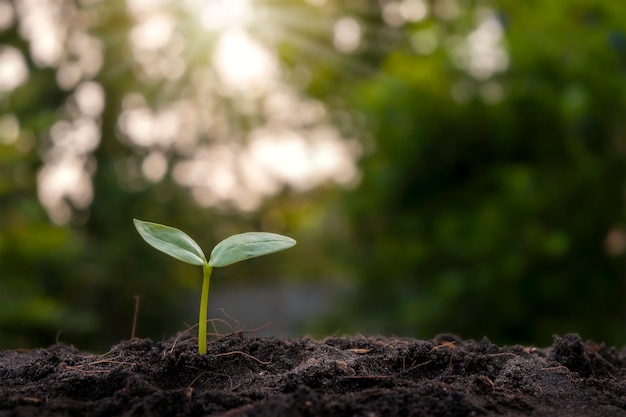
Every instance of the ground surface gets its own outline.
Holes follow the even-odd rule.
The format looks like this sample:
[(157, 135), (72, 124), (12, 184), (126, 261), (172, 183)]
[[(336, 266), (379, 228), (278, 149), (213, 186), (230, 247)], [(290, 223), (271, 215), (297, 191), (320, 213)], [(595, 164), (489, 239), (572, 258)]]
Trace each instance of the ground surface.
[(375, 337), (333, 337), (320, 341), (308, 339), (284, 340), (234, 334), (212, 342), (206, 355), (196, 354), (196, 339), (186, 338), (157, 343), (144, 339), (134, 339), (115, 346), (106, 354), (94, 356), (64, 345), (23, 352), (5, 351), (0, 353), (0, 416), (59, 415), (84, 416), (152, 416), (159, 415), (202, 416), (429, 416), (626, 416), (626, 350), (617, 351), (600, 344), (584, 342), (575, 334), (556, 339), (551, 348), (539, 349), (519, 346), (500, 347), (485, 340), (478, 342), (461, 340), (445, 334), (432, 341)]

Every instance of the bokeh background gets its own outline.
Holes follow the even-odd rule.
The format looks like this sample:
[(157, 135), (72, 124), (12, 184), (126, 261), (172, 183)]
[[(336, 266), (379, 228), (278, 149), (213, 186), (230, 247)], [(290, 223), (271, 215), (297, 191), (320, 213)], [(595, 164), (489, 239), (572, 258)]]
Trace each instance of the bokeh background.
[(300, 242), (288, 251), (214, 271), (209, 313), (238, 329), (254, 330), (283, 337), (364, 333), (429, 338), (442, 331), (501, 343), (550, 344), (552, 335), (572, 332), (617, 346), (626, 343), (626, 9), (623, 1), (359, 0), (0, 0), (0, 348), (30, 348), (64, 342), (100, 352), (131, 335), (136, 295), (139, 301), (136, 335), (160, 340), (196, 324), (202, 271), (156, 252), (141, 240), (132, 226), (132, 217), (168, 224), (187, 231), (208, 252), (220, 239), (241, 231), (262, 230), (286, 234)]

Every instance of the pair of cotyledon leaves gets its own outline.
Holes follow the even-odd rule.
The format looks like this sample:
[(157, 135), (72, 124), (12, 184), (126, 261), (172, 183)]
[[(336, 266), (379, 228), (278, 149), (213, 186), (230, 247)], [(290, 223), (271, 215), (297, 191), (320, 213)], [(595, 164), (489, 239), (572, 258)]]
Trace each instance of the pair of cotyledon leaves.
[(233, 235), (225, 239), (216, 245), (212, 251), (208, 262), (200, 246), (189, 236), (181, 230), (165, 225), (133, 219), (135, 227), (142, 238), (150, 245), (156, 249), (186, 263), (199, 266), (224, 267), (244, 260), (280, 251), (292, 247), (297, 243), (294, 239), (279, 234), (264, 232), (251, 232)]

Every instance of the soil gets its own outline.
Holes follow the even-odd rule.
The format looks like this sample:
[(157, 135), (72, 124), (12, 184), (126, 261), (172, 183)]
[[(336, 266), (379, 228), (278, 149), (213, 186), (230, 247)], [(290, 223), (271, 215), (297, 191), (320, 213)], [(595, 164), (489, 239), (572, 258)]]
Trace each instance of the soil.
[(63, 344), (30, 351), (9, 350), (0, 353), (0, 416), (158, 416), (393, 416), (626, 416), (626, 349), (619, 350), (583, 340), (575, 334), (555, 338), (553, 345), (543, 349), (520, 346), (498, 346), (485, 339), (479, 342), (462, 340), (452, 335), (441, 335), (430, 341), (401, 338), (369, 337), (331, 337), (318, 341), (307, 338), (288, 340), (259, 337), (236, 333), (211, 342), (206, 355), (197, 354), (197, 339), (184, 336), (164, 342), (134, 339), (120, 343), (103, 355), (92, 355)]

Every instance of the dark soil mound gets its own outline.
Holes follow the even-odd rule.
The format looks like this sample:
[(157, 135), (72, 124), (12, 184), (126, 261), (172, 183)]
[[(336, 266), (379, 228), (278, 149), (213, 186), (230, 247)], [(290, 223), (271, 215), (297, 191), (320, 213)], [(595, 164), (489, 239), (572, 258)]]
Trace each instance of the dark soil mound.
[(332, 337), (319, 342), (304, 337), (291, 341), (234, 334), (210, 343), (207, 355), (198, 355), (195, 339), (189, 338), (157, 343), (144, 339), (134, 339), (115, 346), (106, 354), (94, 356), (64, 345), (24, 352), (6, 351), (0, 353), (0, 416), (53, 415), (96, 416), (210, 415), (233, 416), (494, 416), (626, 416), (626, 352), (582, 340), (576, 334), (556, 339), (552, 347), (541, 349), (519, 346), (499, 347), (485, 339), (479, 342), (465, 341), (446, 334), (430, 341), (401, 338), (365, 337)]

